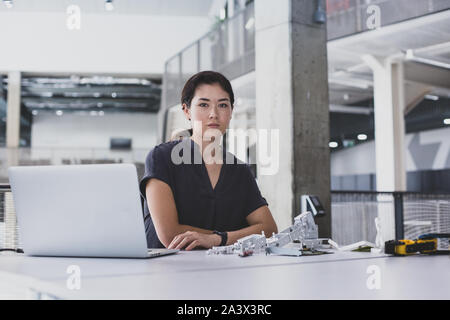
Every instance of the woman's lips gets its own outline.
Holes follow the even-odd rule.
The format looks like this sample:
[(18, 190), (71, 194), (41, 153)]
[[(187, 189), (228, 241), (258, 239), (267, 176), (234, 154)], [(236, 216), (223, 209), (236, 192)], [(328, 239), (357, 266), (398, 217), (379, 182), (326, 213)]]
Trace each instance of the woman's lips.
[(208, 127), (217, 128), (219, 127), (219, 124), (209, 124)]

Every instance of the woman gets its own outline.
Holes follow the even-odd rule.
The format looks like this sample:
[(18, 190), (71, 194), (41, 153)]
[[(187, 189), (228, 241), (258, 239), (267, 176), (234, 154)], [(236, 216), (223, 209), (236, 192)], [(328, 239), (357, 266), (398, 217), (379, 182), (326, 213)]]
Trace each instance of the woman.
[[(222, 74), (212, 71), (205, 71), (192, 76), (186, 83), (183, 89), (181, 101), (184, 114), (192, 124), (192, 137), (160, 144), (147, 155), (145, 172), (140, 184), (141, 193), (144, 198), (144, 209), (148, 247), (153, 248), (163, 247), (190, 250), (196, 248), (208, 248), (221, 245), (229, 245), (250, 234), (260, 234), (263, 230), (267, 236), (278, 231), (266, 201), (262, 196), (247, 164), (240, 162), (230, 153), (217, 147), (218, 142), (227, 129), (232, 116), (234, 96), (230, 82)], [(180, 156), (184, 159), (180, 164)]]

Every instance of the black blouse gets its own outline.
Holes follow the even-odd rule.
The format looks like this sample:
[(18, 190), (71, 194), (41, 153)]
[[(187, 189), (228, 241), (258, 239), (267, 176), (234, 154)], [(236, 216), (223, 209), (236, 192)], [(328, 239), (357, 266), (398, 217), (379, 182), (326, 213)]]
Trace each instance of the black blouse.
[[(144, 216), (148, 248), (160, 248), (164, 247), (158, 238), (150, 214), (146, 200), (146, 184), (152, 178), (156, 178), (168, 184), (173, 194), (180, 224), (211, 230), (226, 231), (232, 231), (248, 227), (246, 216), (262, 206), (267, 205), (266, 199), (262, 197), (256, 182), (247, 164), (239, 160), (232, 154), (223, 150), (223, 163), (217, 184), (213, 190), (204, 162), (201, 155), (200, 148), (192, 139), (186, 139), (162, 143), (150, 151), (146, 159), (144, 175), (140, 182), (140, 190), (144, 203)], [(175, 146), (174, 154), (178, 153), (185, 161), (172, 161), (171, 154)], [(190, 155), (184, 155), (184, 150), (189, 151)], [(199, 160), (200, 164), (194, 164), (194, 160)]]

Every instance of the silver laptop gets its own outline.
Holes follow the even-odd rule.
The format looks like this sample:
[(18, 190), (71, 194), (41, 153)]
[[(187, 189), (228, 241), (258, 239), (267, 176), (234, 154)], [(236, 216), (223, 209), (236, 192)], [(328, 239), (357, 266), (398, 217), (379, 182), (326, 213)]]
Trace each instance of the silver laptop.
[(99, 164), (95, 165), (39, 166), (9, 167), (9, 176), (19, 228), (19, 237), (25, 254), (36, 256), (104, 257), (131, 258), (148, 258), (179, 252), (173, 249), (148, 249), (146, 239), (143, 215), (141, 205), (136, 167), (131, 164)]

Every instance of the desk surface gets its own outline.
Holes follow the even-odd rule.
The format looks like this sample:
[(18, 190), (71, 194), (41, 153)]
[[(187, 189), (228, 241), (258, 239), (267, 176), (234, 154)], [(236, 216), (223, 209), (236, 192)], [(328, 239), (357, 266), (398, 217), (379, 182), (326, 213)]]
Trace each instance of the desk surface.
[[(36, 291), (60, 298), (77, 299), (251, 299), (427, 299), (450, 299), (450, 256), (436, 256), (418, 255), (406, 257), (393, 257), (382, 254), (347, 252), (339, 252), (317, 256), (305, 256), (297, 257), (256, 255), (243, 258), (236, 255), (207, 255), (205, 251), (182, 251), (177, 254), (150, 259), (67, 258), (55, 257), (31, 257), (14, 254), (0, 254), (0, 282), (24, 286)], [(70, 290), (67, 285), (68, 277), (67, 268), (72, 265), (78, 266), (80, 271), (80, 290)]]

